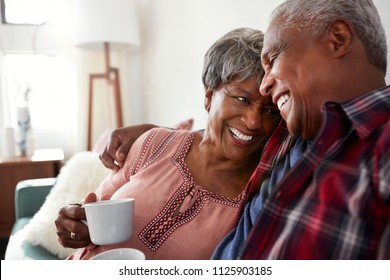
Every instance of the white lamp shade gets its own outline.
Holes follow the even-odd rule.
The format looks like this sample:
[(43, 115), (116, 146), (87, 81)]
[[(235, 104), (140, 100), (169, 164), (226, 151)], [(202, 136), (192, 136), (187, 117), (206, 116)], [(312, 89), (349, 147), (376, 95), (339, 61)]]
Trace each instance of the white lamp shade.
[(103, 48), (103, 42), (109, 42), (111, 49), (130, 49), (130, 46), (139, 46), (139, 29), (137, 13), (137, 4), (135, 0), (77, 0), (75, 4), (76, 6), (75, 45), (79, 47), (98, 50)]

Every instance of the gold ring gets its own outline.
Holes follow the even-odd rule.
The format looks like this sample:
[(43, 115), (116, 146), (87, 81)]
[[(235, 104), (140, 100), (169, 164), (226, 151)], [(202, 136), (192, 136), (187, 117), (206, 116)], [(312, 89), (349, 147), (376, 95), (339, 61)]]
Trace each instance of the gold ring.
[(75, 232), (71, 232), (70, 234), (70, 238), (73, 240), (76, 240), (76, 233)]

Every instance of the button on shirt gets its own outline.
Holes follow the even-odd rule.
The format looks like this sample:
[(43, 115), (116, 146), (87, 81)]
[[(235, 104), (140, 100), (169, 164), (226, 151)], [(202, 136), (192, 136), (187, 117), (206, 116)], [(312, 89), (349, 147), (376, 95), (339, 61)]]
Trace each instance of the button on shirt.
[[(390, 259), (390, 124), (390, 88), (386, 87), (349, 101), (341, 103), (327, 102), (323, 108), (323, 117), (324, 123), (317, 137), (296, 164), (273, 189), (272, 194), (265, 202), (244, 246), (240, 258), (247, 259)], [(260, 176), (253, 175), (252, 184), (256, 184)], [(258, 168), (255, 172), (262, 173)]]

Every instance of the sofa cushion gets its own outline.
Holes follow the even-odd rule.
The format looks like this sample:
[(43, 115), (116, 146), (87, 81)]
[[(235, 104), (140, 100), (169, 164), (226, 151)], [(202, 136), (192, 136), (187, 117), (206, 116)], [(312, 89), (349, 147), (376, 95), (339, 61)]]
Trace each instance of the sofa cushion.
[(25, 227), (30, 221), (32, 217), (25, 217), (17, 219), (12, 229), (11, 236), (15, 234), (17, 232)]

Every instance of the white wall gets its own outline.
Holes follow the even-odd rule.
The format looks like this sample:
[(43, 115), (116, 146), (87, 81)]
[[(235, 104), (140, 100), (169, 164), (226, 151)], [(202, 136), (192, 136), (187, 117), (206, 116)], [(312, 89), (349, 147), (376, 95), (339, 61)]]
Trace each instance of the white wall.
[[(203, 88), (201, 80), (203, 57), (208, 48), (221, 36), (232, 29), (244, 26), (258, 29), (265, 31), (268, 24), (268, 15), (283, 0), (262, 1), (252, 0), (139, 0), (142, 49), (140, 51), (129, 56), (133, 61), (127, 65), (134, 71), (126, 73), (129, 84), (122, 87), (128, 95), (123, 98), (125, 119), (125, 124), (129, 124), (149, 122), (166, 126), (172, 125), (181, 120), (191, 117), (195, 118), (195, 129), (204, 127), (206, 118), (207, 117), (203, 108)], [(387, 33), (388, 43), (390, 36), (390, 18), (384, 13), (390, 10), (390, 2), (386, 0), (375, 0)], [(389, 84), (390, 76), (388, 72), (386, 80)]]

